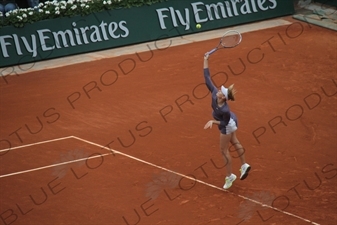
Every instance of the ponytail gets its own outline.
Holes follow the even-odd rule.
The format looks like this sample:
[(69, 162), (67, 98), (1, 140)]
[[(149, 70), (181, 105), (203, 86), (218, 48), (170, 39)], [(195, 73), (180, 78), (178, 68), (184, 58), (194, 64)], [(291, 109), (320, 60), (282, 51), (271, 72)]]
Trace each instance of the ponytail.
[(234, 84), (233, 84), (229, 86), (228, 89), (228, 100), (235, 101), (235, 95), (237, 92), (235, 88), (234, 89)]

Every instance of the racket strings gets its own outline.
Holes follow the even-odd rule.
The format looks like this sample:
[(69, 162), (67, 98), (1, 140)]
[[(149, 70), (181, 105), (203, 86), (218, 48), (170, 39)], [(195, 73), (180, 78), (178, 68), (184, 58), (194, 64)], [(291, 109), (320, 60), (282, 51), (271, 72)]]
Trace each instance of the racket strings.
[(234, 33), (229, 33), (223, 36), (221, 40), (221, 45), (224, 47), (233, 47), (237, 45), (241, 42), (241, 36), (240, 34), (235, 32), (236, 33), (232, 32)]

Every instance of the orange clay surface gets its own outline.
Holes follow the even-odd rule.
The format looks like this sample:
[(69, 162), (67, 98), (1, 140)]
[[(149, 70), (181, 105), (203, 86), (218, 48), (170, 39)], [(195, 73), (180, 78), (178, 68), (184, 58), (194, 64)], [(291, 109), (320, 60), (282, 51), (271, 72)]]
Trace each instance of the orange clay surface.
[[(281, 224), (302, 225), (314, 223), (319, 224), (336, 224), (337, 197), (336, 120), (337, 79), (336, 74), (336, 36), (333, 31), (286, 18), (294, 24), (243, 34), (243, 42), (237, 48), (217, 51), (209, 59), (210, 71), (217, 86), (235, 84), (238, 93), (236, 102), (230, 102), (231, 110), (236, 113), (239, 123), (237, 135), (245, 149), (247, 162), (253, 167), (250, 174), (245, 181), (236, 180), (229, 191), (222, 191), (225, 174), (224, 162), (219, 151), (219, 132), (217, 127), (204, 131), (203, 126), (211, 117), (210, 96), (203, 82), (203, 54), (211, 49), (218, 43), (217, 39), (140, 53), (13, 76), (8, 76), (0, 80), (1, 101), (0, 116), (1, 129), (0, 184), (0, 224), (27, 225), (33, 224), (54, 225), (118, 225), (131, 224), (148, 225), (261, 224), (276, 225)], [(233, 170), (239, 177), (240, 162), (232, 146)], [(112, 154), (107, 147), (119, 151)], [(264, 207), (260, 204), (270, 205), (274, 208)], [(180, 174), (192, 177), (188, 180)]]

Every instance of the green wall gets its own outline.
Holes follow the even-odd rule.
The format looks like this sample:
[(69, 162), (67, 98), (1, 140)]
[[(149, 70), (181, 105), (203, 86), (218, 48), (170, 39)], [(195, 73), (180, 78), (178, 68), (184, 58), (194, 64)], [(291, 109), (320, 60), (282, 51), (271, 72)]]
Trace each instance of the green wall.
[(320, 4), (322, 4), (322, 7), (326, 8), (325, 4), (326, 5), (328, 5), (332, 6), (337, 7), (337, 0), (314, 0), (313, 2)]
[[(223, 1), (217, 0), (200, 1), (196, 0), (175, 0), (136, 8), (105, 11), (82, 17), (62, 18), (47, 20), (32, 24), (27, 24), (24, 28), (6, 27), (0, 29), (0, 42), (1, 46), (0, 59), (0, 67), (4, 67), (70, 55), (106, 49), (149, 41), (153, 41), (165, 38), (222, 28), (240, 24), (292, 14), (294, 11), (293, 2), (289, 0), (227, 0)], [(202, 25), (201, 29), (194, 28), (197, 23)]]

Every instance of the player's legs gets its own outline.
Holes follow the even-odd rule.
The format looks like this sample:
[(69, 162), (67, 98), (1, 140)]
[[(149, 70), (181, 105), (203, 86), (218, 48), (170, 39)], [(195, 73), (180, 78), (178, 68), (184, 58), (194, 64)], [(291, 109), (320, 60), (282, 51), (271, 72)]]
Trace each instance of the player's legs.
[(246, 163), (245, 156), (245, 150), (240, 143), (238, 139), (237, 140), (236, 132), (233, 132), (230, 140), (231, 143), (234, 147), (241, 161), (241, 163), (242, 165)]
[(226, 175), (229, 176), (232, 174), (232, 159), (230, 154), (229, 153), (229, 145), (231, 138), (232, 134), (224, 134), (220, 133), (220, 149), (221, 153), (224, 158), (226, 169)]
[(230, 142), (235, 148), (239, 157), (240, 157), (241, 163), (242, 164), (240, 170), (241, 174), (240, 176), (240, 180), (244, 180), (248, 175), (249, 171), (250, 171), (251, 167), (250, 165), (246, 163), (245, 156), (245, 150), (240, 143), (236, 136), (236, 132), (233, 132), (232, 135)]
[(223, 187), (225, 189), (227, 189), (231, 187), (233, 183), (236, 179), (236, 175), (232, 173), (232, 159), (229, 153), (229, 145), (232, 135), (233, 134), (225, 134), (221, 133), (220, 136), (220, 146), (221, 154), (223, 155), (226, 165), (226, 174), (225, 183)]

